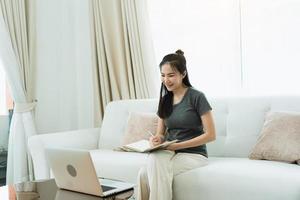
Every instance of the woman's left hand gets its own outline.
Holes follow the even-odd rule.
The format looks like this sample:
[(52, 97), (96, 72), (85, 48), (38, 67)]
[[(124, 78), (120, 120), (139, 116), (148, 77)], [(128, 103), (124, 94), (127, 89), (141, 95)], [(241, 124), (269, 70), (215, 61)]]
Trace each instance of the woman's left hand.
[(179, 144), (178, 143), (174, 143), (170, 145), (165, 149), (167, 150), (174, 151), (179, 149)]

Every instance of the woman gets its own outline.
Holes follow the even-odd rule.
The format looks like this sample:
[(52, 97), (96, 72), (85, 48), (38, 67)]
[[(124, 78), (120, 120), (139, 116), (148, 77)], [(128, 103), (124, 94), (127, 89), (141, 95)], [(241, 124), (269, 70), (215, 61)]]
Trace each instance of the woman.
[(162, 85), (161, 83), (160, 99), (157, 113), (159, 117), (158, 126), (156, 134), (150, 138), (151, 145), (157, 145), (165, 141), (178, 140), (178, 142), (168, 146), (166, 150), (155, 151), (149, 155), (147, 166), (142, 168), (139, 172), (138, 181), (138, 199), (143, 200), (172, 200), (172, 185), (173, 177), (189, 170), (203, 166), (207, 164), (207, 158), (206, 143), (216, 139), (213, 118), (211, 112), (211, 107), (203, 93), (193, 88), (189, 81), (188, 75), (186, 67), (186, 62), (183, 51), (177, 49), (176, 53), (169, 54), (164, 57), (160, 64), (161, 77)]

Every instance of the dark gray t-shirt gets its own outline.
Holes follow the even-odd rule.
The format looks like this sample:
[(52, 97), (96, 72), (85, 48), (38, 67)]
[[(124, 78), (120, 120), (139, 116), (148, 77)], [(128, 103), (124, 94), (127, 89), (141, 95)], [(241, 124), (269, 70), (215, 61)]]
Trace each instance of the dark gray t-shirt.
[[(171, 115), (167, 118), (164, 121), (167, 128), (167, 133), (166, 140), (171, 141), (177, 139), (179, 140), (179, 142), (188, 140), (196, 137), (204, 133), (201, 118), (203, 114), (212, 109), (203, 92), (201, 92), (191, 87), (189, 87), (182, 99), (179, 103), (173, 105), (173, 111)], [(175, 152), (196, 153), (201, 154), (207, 157), (206, 144), (200, 146), (183, 149), (178, 150)]]

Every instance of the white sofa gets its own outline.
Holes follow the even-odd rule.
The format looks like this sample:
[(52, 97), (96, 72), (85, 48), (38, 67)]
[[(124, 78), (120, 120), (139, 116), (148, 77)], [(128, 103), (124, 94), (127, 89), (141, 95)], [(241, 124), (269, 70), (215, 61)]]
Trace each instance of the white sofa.
[[(208, 144), (209, 165), (178, 175), (174, 180), (174, 200), (181, 200), (296, 200), (300, 200), (300, 165), (279, 162), (259, 160), (249, 160), (247, 156), (256, 142), (263, 124), (266, 112), (270, 110), (277, 111), (295, 111), (300, 112), (300, 97), (242, 97), (209, 99), (212, 106), (217, 132), (217, 140)], [(44, 147), (49, 146), (57, 146), (86, 149), (90, 150), (98, 175), (104, 177), (118, 179), (135, 183), (138, 171), (146, 162), (147, 154), (137, 153), (132, 153), (113, 151), (114, 148), (119, 146), (125, 127), (129, 111), (148, 112), (156, 112), (158, 100), (150, 99), (148, 100), (128, 100), (112, 102), (106, 107), (105, 114), (101, 129), (93, 129), (63, 132), (33, 136), (29, 140), (29, 146), (33, 161), (35, 175), (36, 179), (50, 178), (50, 171), (44, 155)]]

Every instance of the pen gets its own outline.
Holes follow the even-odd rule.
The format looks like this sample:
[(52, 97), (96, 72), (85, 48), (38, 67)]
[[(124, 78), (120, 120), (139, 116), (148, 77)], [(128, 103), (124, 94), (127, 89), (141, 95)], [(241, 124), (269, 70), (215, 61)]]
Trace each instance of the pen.
[(147, 131), (147, 134), (148, 132), (151, 136), (156, 137), (149, 131)]

